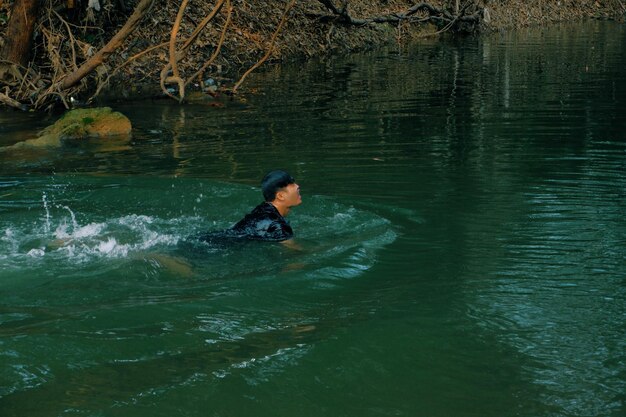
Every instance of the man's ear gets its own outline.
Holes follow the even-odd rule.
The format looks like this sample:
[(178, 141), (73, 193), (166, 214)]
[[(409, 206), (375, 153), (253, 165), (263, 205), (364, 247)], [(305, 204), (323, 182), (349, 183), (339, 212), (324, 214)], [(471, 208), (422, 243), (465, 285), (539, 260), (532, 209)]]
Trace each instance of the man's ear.
[(285, 197), (284, 196), (284, 194), (285, 192), (281, 190), (282, 191), (278, 191), (277, 190), (275, 199), (283, 201)]

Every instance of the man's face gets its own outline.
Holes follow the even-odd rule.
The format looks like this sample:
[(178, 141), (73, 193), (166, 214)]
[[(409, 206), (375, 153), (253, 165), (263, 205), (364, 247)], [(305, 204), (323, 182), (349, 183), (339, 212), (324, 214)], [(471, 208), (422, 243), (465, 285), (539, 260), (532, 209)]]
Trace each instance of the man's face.
[(282, 195), (284, 201), (288, 207), (292, 207), (301, 204), (302, 201), (300, 193), (300, 188), (298, 184), (294, 183), (288, 185), (279, 191)]

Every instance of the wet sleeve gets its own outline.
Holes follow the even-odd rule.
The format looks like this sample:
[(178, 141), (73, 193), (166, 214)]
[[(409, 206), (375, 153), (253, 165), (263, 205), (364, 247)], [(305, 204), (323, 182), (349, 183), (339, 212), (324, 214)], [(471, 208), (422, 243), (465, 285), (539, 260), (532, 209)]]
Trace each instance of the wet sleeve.
[(266, 238), (269, 240), (278, 241), (282, 241), (290, 239), (293, 237), (293, 231), (291, 227), (286, 222), (282, 221), (273, 221), (269, 226), (266, 231)]

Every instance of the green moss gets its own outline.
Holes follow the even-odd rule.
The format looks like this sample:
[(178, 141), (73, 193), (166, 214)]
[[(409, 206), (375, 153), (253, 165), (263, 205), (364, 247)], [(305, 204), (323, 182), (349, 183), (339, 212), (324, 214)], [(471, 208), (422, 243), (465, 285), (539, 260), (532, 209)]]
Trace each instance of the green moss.
[(58, 136), (62, 139), (80, 138), (86, 136), (88, 132), (81, 123), (73, 123), (63, 127), (61, 131), (57, 132)]
[[(113, 112), (111, 108), (105, 107), (101, 108), (75, 109), (64, 114), (57, 122), (41, 131), (37, 138), (21, 142), (18, 147), (34, 146), (39, 147), (48, 147), (59, 146), (64, 143), (69, 142), (75, 142), (82, 139), (110, 137), (112, 136), (121, 135), (127, 138), (129, 137), (131, 127), (130, 122), (125, 116), (117, 112)], [(117, 130), (110, 128), (115, 126)]]

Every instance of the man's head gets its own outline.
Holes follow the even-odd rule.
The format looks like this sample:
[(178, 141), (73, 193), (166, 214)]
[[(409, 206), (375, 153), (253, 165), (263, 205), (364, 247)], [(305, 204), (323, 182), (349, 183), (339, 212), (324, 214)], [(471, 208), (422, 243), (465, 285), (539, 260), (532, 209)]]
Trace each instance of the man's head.
[(295, 182), (294, 178), (285, 171), (281, 170), (275, 170), (266, 174), (262, 181), (261, 185), (263, 194), (265, 201), (269, 202), (273, 201), (276, 197), (276, 193), (280, 190), (286, 187), (290, 184), (294, 184)]
[(266, 202), (272, 202), (284, 216), (287, 213), (289, 208), (300, 204), (302, 200), (299, 191), (299, 186), (295, 182), (294, 178), (286, 172), (282, 170), (275, 170), (270, 172), (263, 178), (261, 186), (264, 197)]

